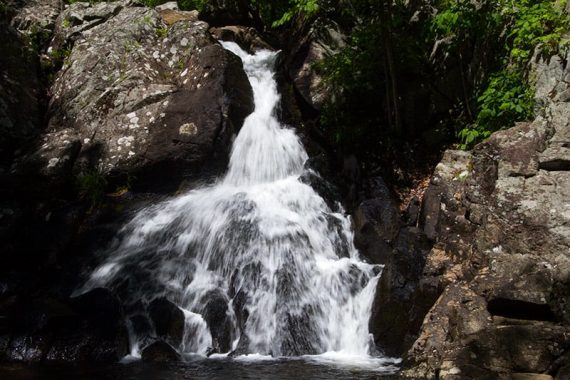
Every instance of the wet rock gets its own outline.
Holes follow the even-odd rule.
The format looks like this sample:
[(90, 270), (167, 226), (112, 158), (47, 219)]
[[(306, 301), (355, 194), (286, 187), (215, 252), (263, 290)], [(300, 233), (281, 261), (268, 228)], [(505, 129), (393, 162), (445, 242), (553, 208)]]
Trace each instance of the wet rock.
[(167, 343), (163, 341), (157, 341), (145, 348), (142, 352), (141, 356), (143, 361), (148, 362), (173, 362), (180, 361), (181, 357), (173, 347)]
[(570, 378), (570, 356), (567, 352), (567, 354), (563, 355), (557, 362), (554, 369), (555, 369), (555, 380), (562, 380)]
[(401, 225), (400, 212), (394, 199), (386, 187), (385, 191), (375, 191), (376, 197), (362, 201), (353, 214), (355, 233), (355, 245), (363, 255), (371, 262), (377, 264), (383, 264), (388, 261), (391, 251), (390, 243), (396, 238)]
[(231, 348), (233, 329), (232, 321), (229, 315), (228, 298), (218, 290), (212, 290), (205, 294), (200, 302), (201, 305), (203, 305), (200, 309), (200, 313), (207, 324), (212, 337), (213, 352), (220, 353), (229, 352)]
[(285, 312), (280, 319), (280, 324), (288, 327), (282, 331), (282, 335), (277, 337), (277, 341), (280, 342), (280, 352), (276, 356), (291, 356), (314, 355), (319, 353), (318, 350), (320, 343), (318, 335), (312, 327), (310, 322), (311, 318), (310, 308), (306, 308), (301, 314)]
[(416, 226), (418, 222), (421, 208), (421, 202), (417, 197), (413, 197), (406, 208), (404, 212), (402, 217), (403, 223), (407, 226)]
[(165, 298), (158, 298), (151, 302), (148, 307), (148, 313), (154, 325), (155, 329), (157, 335), (174, 346), (176, 347), (181, 344), (184, 333), (184, 329), (185, 319), (183, 311), (174, 304)]
[(334, 211), (338, 211), (338, 203), (340, 199), (340, 195), (337, 188), (319, 175), (319, 174), (311, 170), (306, 170), (299, 178), (300, 181), (312, 187), (315, 191), (326, 203), (329, 208)]
[(354, 214), (354, 220), (355, 228), (358, 232), (363, 233), (373, 232), (381, 239), (388, 241), (392, 241), (397, 235), (400, 225), (400, 213), (396, 203), (392, 197), (388, 196), (379, 197), (363, 201), (358, 207)]
[(369, 326), (369, 331), (373, 334), (376, 347), (387, 355), (398, 356), (405, 352), (412, 344), (415, 339), (425, 315), (437, 297), (433, 289), (422, 287), (420, 283), (426, 257), (430, 247), (430, 243), (422, 232), (415, 228), (406, 228), (401, 231), (390, 253), (388, 261), (386, 262), (376, 289)]
[(268, 43), (261, 38), (258, 32), (254, 28), (235, 25), (227, 26), (210, 28), (210, 32), (216, 39), (224, 41), (231, 41), (236, 43), (245, 50), (251, 53), (260, 50), (274, 50)]

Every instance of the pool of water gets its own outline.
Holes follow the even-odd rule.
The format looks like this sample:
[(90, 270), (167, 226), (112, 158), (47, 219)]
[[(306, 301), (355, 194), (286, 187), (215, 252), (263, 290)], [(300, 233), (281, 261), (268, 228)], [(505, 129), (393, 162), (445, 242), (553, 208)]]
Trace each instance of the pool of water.
[(369, 380), (376, 379), (386, 380), (398, 379), (396, 363), (383, 360), (365, 362), (340, 362), (319, 358), (304, 357), (306, 358), (285, 359), (241, 358), (236, 359), (222, 358), (207, 359), (201, 358), (190, 358), (183, 362), (175, 363), (147, 363), (138, 361), (108, 365), (36, 365), (16, 364), (0, 365), (0, 380), (30, 380), (41, 379), (58, 380), (65, 379), (98, 380), (114, 379), (159, 380), (242, 379), (270, 380), (299, 379), (312, 379), (316, 380), (343, 379)]

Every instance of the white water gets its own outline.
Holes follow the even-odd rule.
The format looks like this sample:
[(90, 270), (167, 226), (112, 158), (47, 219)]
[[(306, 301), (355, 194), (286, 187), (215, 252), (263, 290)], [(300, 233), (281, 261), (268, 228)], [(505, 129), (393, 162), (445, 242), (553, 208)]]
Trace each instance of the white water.
[[(223, 42), (224, 47), (241, 57), (254, 92), (255, 110), (246, 120), (234, 143), (227, 175), (212, 186), (197, 190), (140, 211), (119, 233), (104, 264), (94, 271), (81, 292), (96, 287), (109, 287), (120, 293), (123, 300), (134, 305), (144, 304), (159, 296), (164, 296), (180, 307), (186, 315), (186, 329), (183, 341), (178, 349), (183, 352), (205, 354), (210, 347), (218, 347), (221, 353), (234, 350), (251, 358), (326, 354), (325, 358), (368, 358), (371, 350), (368, 322), (380, 267), (363, 263), (352, 243), (353, 238), (349, 221), (343, 214), (333, 212), (313, 189), (300, 181), (307, 155), (299, 139), (292, 130), (280, 125), (274, 114), (279, 97), (271, 68), (277, 53), (262, 51), (250, 56), (233, 43)], [(207, 318), (210, 300), (217, 300), (217, 305), (228, 305), (219, 326), (208, 326)], [(132, 334), (134, 356), (139, 346), (136, 334)]]

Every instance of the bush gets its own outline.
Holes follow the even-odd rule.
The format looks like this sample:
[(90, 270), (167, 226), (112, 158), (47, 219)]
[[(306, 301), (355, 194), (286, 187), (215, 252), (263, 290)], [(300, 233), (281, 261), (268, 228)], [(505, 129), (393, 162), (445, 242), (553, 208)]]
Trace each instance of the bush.
[(443, 35), (452, 35), (455, 26), (466, 29), (460, 34), (473, 33), (495, 33), (497, 39), (504, 38), (504, 48), (499, 69), (489, 75), (488, 79), (480, 90), (477, 99), (477, 113), (473, 124), (461, 128), (458, 136), (461, 142), (460, 148), (467, 149), (490, 135), (494, 131), (512, 127), (516, 121), (528, 120), (532, 118), (534, 109), (533, 84), (529, 77), (531, 59), (536, 53), (538, 58), (548, 60), (556, 54), (564, 55), (569, 43), (564, 37), (570, 26), (569, 18), (562, 10), (566, 2), (556, 5), (552, 0), (543, 0), (535, 1), (523, 0), (515, 2), (509, 1), (498, 1), (490, 8), (487, 19), (499, 21), (500, 28), (483, 30), (468, 22), (459, 20), (464, 18), (468, 20), (477, 16), (458, 15), (454, 10), (461, 8), (469, 14), (481, 11), (472, 7), (460, 6), (466, 1), (458, 0), (448, 4), (449, 8), (444, 10), (434, 18), (434, 29)]
[(92, 170), (86, 172), (79, 175), (77, 179), (77, 183), (79, 190), (80, 196), (90, 202), (92, 208), (99, 206), (102, 202), (104, 198), (106, 189), (108, 184), (106, 179), (103, 174), (96, 170)]

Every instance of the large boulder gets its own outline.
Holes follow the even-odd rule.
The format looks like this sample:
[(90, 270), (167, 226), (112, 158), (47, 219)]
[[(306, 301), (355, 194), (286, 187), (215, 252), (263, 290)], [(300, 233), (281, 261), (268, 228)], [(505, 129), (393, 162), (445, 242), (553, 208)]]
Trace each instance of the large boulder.
[(390, 248), (389, 255), (377, 285), (369, 326), (369, 330), (373, 335), (377, 349), (390, 356), (400, 356), (410, 348), (416, 337), (425, 315), (437, 297), (437, 293), (420, 283), (427, 255), (431, 245), (423, 233), (413, 226), (401, 230), (394, 244)]
[[(49, 51), (52, 57), (62, 59), (63, 67), (57, 74), (50, 89), (49, 124), (40, 146), (20, 159), (22, 168), (41, 167), (40, 172), (49, 178), (68, 178), (91, 170), (107, 176), (135, 178), (139, 185), (178, 183), (181, 178), (206, 168), (223, 167), (226, 162), (232, 136), (239, 130), (245, 118), (253, 109), (252, 91), (239, 58), (225, 50), (208, 34), (208, 25), (183, 11), (177, 19), (168, 14), (168, 25), (156, 10), (140, 7), (133, 7), (124, 2), (94, 4), (76, 3), (69, 6), (58, 18), (54, 38)], [(75, 147), (71, 153), (65, 153), (69, 147)]]
[(570, 70), (561, 58), (555, 57), (550, 61), (537, 63), (537, 100), (543, 109), (533, 122), (521, 123), (510, 129), (495, 133), (471, 152), (448, 151), (437, 167), (423, 202), (420, 226), (435, 243), (427, 258), (420, 282), (438, 293), (443, 292), (425, 318), (419, 337), (406, 355), (407, 375), (448, 379), (473, 378), (564, 378), (568, 365), (567, 353), (570, 346), (570, 291), (570, 172), (567, 164), (570, 159), (570, 106), (566, 84), (570, 76)]

